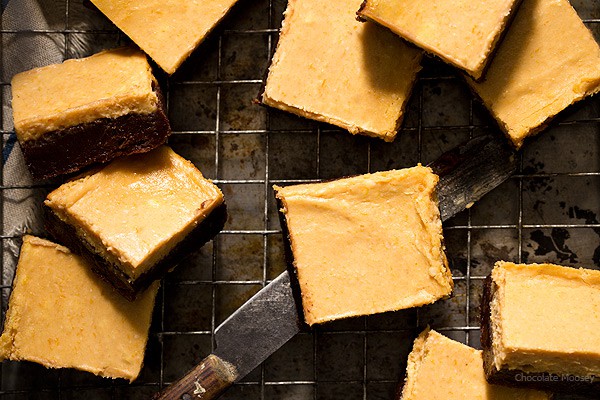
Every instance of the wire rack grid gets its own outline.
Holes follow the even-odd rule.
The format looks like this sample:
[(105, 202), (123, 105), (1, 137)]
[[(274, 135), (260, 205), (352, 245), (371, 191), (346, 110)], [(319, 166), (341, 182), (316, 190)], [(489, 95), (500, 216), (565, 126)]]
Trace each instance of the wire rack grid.
[[(169, 143), (176, 151), (191, 160), (223, 189), (231, 216), (223, 232), (213, 241), (192, 255), (164, 280), (157, 302), (144, 367), (140, 378), (131, 385), (69, 370), (48, 370), (30, 363), (4, 362), (1, 366), (0, 398), (67, 399), (85, 397), (97, 399), (146, 398), (184, 373), (214, 348), (214, 329), (243, 302), (285, 269), (280, 228), (271, 185), (306, 182), (430, 162), (462, 141), (497, 128), (480, 103), (473, 98), (455, 71), (428, 57), (412, 96), (401, 132), (393, 145), (364, 137), (355, 137), (332, 127), (254, 105), (279, 34), (285, 0), (240, 0), (239, 4), (173, 77), (159, 77), (166, 95), (170, 120), (175, 131)], [(479, 347), (478, 305), (483, 279), (497, 259), (528, 262), (545, 261), (600, 269), (600, 101), (594, 97), (568, 110), (542, 135), (530, 141), (520, 154), (521, 168), (515, 176), (470, 209), (445, 224), (445, 238), (456, 287), (454, 297), (420, 309), (341, 321), (299, 334), (222, 398), (229, 399), (392, 399), (416, 334), (426, 323), (454, 339)], [(63, 42), (64, 58), (80, 57), (127, 42), (127, 38), (98, 12), (85, 6), (81, 0), (63, 0), (64, 19), (48, 30), (0, 30), (3, 40), (11, 35), (46, 35)], [(15, 143), (9, 108), (10, 82), (1, 82), (3, 151)], [(600, 39), (600, 9), (594, 0), (580, 0), (572, 2), (589, 28)], [(6, 180), (2, 164), (2, 212), (7, 192), (33, 190), (40, 200), (56, 181), (33, 186)], [(2, 255), (2, 320), (5, 313), (15, 266)], [(20, 235), (8, 234), (4, 213), (1, 236), (4, 247), (20, 244)]]

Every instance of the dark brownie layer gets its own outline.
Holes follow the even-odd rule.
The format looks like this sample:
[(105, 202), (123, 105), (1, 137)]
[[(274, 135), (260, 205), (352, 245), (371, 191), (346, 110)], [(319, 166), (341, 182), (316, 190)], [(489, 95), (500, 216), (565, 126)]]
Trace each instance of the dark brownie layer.
[(490, 275), (485, 280), (482, 298), (480, 322), (481, 322), (481, 343), (483, 351), (484, 367), (486, 378), (489, 383), (513, 387), (528, 388), (554, 392), (573, 393), (585, 395), (598, 395), (600, 392), (600, 376), (586, 377), (581, 377), (567, 374), (561, 375), (557, 375), (544, 372), (525, 372), (521, 370), (497, 369), (493, 361), (492, 343), (491, 314), (491, 310), (490, 305), (495, 291), (494, 284)]
[(146, 114), (130, 113), (117, 118), (103, 118), (87, 123), (45, 133), (40, 138), (19, 143), (29, 170), (35, 181), (72, 173), (90, 165), (107, 162), (117, 157), (132, 154), (147, 152), (165, 143), (171, 131), (168, 119), (165, 113), (164, 102), (159, 87), (155, 88), (159, 99), (158, 108), (154, 113)]
[(309, 330), (310, 328), (305, 322), (301, 291), (299, 282), (296, 271), (294, 255), (292, 249), (290, 235), (286, 217), (283, 211), (284, 207), (283, 203), (280, 199), (276, 197), (277, 208), (282, 232), (284, 252), (284, 257), (290, 278), (291, 286), (299, 318), (302, 324), (302, 330)]
[(223, 203), (212, 211), (209, 216), (205, 219), (195, 228), (162, 259), (148, 270), (134, 280), (124, 273), (120, 267), (109, 262), (99, 255), (88, 242), (80, 239), (74, 227), (64, 222), (48, 207), (44, 206), (46, 229), (56, 240), (82, 256), (92, 265), (92, 269), (102, 278), (108, 282), (127, 299), (133, 301), (139, 293), (149, 287), (152, 282), (163, 277), (166, 273), (172, 269), (190, 252), (199, 248), (209, 241), (221, 231), (227, 219), (226, 205)]

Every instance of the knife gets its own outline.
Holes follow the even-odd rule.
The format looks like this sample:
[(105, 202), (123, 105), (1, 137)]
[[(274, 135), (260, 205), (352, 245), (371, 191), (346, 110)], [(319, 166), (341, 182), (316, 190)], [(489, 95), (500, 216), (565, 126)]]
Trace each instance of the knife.
[[(203, 360), (182, 378), (152, 398), (156, 400), (191, 400), (195, 399), (210, 400), (218, 398), (226, 389), (243, 378), (301, 330), (304, 324), (300, 316), (300, 308), (295, 299), (290, 273), (286, 271), (252, 297), (217, 328), (214, 335), (216, 345), (214, 352)], [(517, 152), (507, 145), (504, 138), (489, 134), (474, 138), (446, 153), (429, 165), (440, 178), (438, 185), (438, 194), (441, 219), (444, 221), (469, 207), (487, 193), (510, 177), (517, 170), (518, 162)]]

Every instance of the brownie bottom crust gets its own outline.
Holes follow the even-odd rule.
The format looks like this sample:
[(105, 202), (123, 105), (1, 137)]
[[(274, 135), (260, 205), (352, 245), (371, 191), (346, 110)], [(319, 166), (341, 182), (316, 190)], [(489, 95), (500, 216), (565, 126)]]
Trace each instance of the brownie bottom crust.
[(157, 111), (149, 114), (130, 113), (116, 118), (104, 118), (62, 129), (48, 132), (37, 139), (20, 142), (25, 161), (32, 176), (35, 180), (41, 180), (75, 172), (91, 165), (107, 162), (121, 156), (147, 152), (165, 143), (171, 131), (168, 119), (165, 113), (161, 93), (157, 90), (159, 99)]
[(305, 319), (300, 286), (295, 265), (295, 259), (292, 248), (289, 229), (285, 215), (282, 211), (284, 207), (283, 203), (280, 198), (275, 197), (279, 219), (282, 232), (284, 259), (286, 264), (286, 268), (290, 277), (292, 292), (295, 302), (299, 319), (302, 324), (302, 330), (309, 332), (310, 328)]
[(491, 318), (491, 301), (495, 292), (494, 285), (490, 274), (486, 279), (484, 285), (482, 298), (480, 322), (481, 322), (481, 343), (483, 351), (484, 369), (488, 383), (507, 386), (534, 389), (546, 391), (566, 393), (572, 393), (584, 395), (598, 395), (600, 392), (600, 376), (581, 376), (566, 374), (554, 374), (546, 372), (526, 372), (521, 370), (504, 368), (498, 370), (493, 360)]
[(90, 263), (94, 272), (110, 284), (122, 295), (130, 301), (136, 300), (137, 295), (149, 287), (154, 281), (162, 278), (165, 274), (176, 266), (188, 253), (201, 247), (216, 236), (223, 228), (227, 218), (227, 212), (225, 202), (215, 209), (162, 259), (148, 270), (135, 279), (128, 276), (119, 266), (109, 262), (98, 254), (89, 243), (80, 239), (74, 227), (64, 222), (48, 207), (44, 205), (45, 223), (46, 229), (57, 241), (79, 254)]

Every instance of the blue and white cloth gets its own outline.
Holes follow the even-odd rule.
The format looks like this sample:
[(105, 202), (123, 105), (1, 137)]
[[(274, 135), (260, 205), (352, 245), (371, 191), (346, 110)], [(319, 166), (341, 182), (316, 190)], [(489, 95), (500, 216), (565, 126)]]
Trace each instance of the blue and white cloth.
[[(7, 4), (3, 1), (2, 26), (4, 31), (15, 31), (19, 33), (2, 33), (2, 57), (0, 66), (2, 82), (9, 84), (14, 74), (37, 67), (62, 62), (65, 57), (65, 38), (62, 32), (65, 28), (65, 0), (10, 0)], [(2, 191), (3, 235), (11, 237), (19, 237), (28, 232), (37, 233), (44, 232), (41, 216), (41, 206), (45, 194), (44, 190), (32, 188), (33, 182), (28, 172), (14, 132), (12, 118), (10, 86), (2, 85), (2, 129), (5, 133), (3, 139), (2, 160), (3, 164), (2, 175), (4, 188)], [(11, 284), (19, 251), (20, 240), (4, 240), (2, 284)]]

